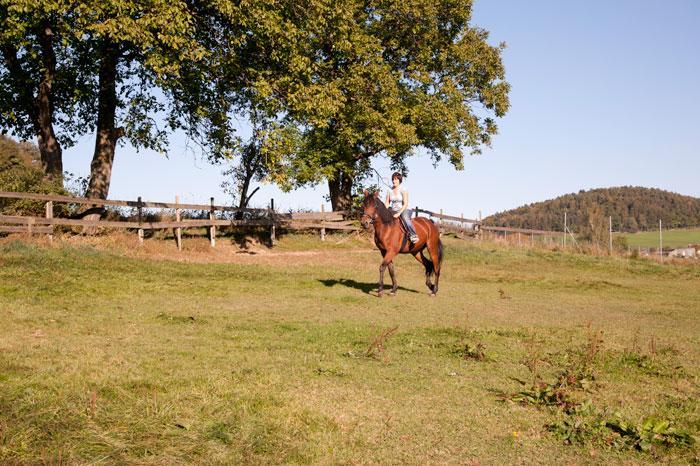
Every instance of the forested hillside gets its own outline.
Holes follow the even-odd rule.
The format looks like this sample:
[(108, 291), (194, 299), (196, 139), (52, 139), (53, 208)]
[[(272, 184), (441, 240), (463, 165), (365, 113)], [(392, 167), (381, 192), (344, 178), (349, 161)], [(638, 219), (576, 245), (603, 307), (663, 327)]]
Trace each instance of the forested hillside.
[(658, 223), (661, 219), (665, 228), (680, 228), (700, 225), (700, 199), (658, 189), (639, 187), (615, 187), (611, 188), (596, 189), (563, 195), (554, 199), (527, 205), (491, 216), (483, 220), (486, 225), (551, 230), (563, 230), (564, 212), (567, 212), (568, 222), (573, 231), (580, 231), (589, 225), (591, 219), (612, 216), (613, 227), (615, 231), (633, 232), (658, 228)]

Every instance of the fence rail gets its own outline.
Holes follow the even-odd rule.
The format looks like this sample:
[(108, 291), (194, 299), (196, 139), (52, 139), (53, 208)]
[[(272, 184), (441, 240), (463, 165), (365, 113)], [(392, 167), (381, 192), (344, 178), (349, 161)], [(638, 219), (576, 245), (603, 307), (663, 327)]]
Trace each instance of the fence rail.
[(464, 232), (466, 229), (465, 224), (470, 224), (474, 233), (481, 231), (500, 232), (505, 234), (510, 233), (516, 233), (528, 235), (549, 236), (565, 236), (564, 232), (506, 227), (488, 226), (483, 224), (481, 220), (465, 218), (462, 216), (447, 215), (442, 212), (438, 213), (416, 207), (415, 206), (414, 211), (415, 215), (424, 214), (432, 218), (440, 220), (439, 225), (442, 229), (450, 231), (457, 231)]
[[(269, 227), (271, 232), (271, 241), (275, 242), (275, 228), (292, 229), (317, 229), (321, 231), (321, 238), (325, 239), (325, 230), (353, 231), (358, 229), (354, 222), (346, 219), (347, 211), (324, 212), (323, 205), (320, 212), (283, 213), (274, 211), (274, 199), (268, 209), (240, 208), (214, 204), (213, 197), (210, 204), (190, 204), (178, 202), (177, 197), (175, 203), (165, 202), (143, 201), (140, 197), (137, 201), (88, 198), (48, 194), (0, 191), (0, 198), (22, 199), (46, 202), (46, 217), (0, 215), (0, 233), (21, 233), (53, 235), (53, 228), (58, 225), (62, 226), (92, 228), (134, 229), (139, 231), (139, 239), (143, 241), (143, 230), (175, 229), (178, 248), (181, 248), (181, 228), (208, 228), (211, 244), (215, 245), (216, 227)], [(138, 221), (95, 220), (70, 218), (54, 218), (53, 202), (81, 205), (131, 207), (138, 210)], [(175, 221), (144, 221), (143, 209), (175, 209)], [(209, 212), (209, 219), (181, 219), (181, 210), (199, 210)], [(250, 213), (259, 218), (247, 219), (219, 219), (214, 215), (218, 212), (229, 213)]]
[[(241, 209), (233, 206), (215, 205), (213, 197), (210, 204), (194, 204), (175, 202), (161, 202), (138, 200), (116, 200), (78, 197), (48, 194), (0, 191), (0, 198), (22, 199), (46, 202), (46, 217), (14, 216), (0, 215), (0, 232), (7, 233), (25, 232), (32, 234), (52, 234), (55, 225), (90, 228), (135, 229), (139, 231), (139, 238), (143, 240), (143, 230), (175, 229), (178, 247), (181, 247), (181, 228), (208, 228), (212, 246), (215, 246), (216, 227), (266, 227), (270, 228), (272, 242), (274, 242), (276, 228), (299, 230), (308, 229), (320, 229), (321, 239), (325, 239), (326, 230), (355, 231), (359, 229), (355, 222), (347, 219), (348, 211), (337, 211), (325, 212), (322, 205), (320, 212), (304, 212), (284, 213), (274, 211), (274, 199), (270, 204), (270, 208), (249, 208)], [(438, 220), (438, 224), (442, 231), (481, 236), (485, 232), (536, 236), (555, 237), (565, 236), (563, 232), (491, 226), (483, 225), (482, 221), (461, 216), (449, 215), (415, 207), (414, 212), (416, 216), (422, 214)], [(130, 207), (137, 209), (139, 221), (93, 220), (69, 218), (54, 218), (53, 202), (78, 205)], [(144, 221), (143, 209), (171, 209), (175, 211), (175, 221)], [(209, 219), (181, 219), (181, 210), (196, 210), (209, 212)], [(258, 218), (248, 219), (216, 219), (216, 212), (250, 214)]]
[(139, 208), (155, 208), (172, 209), (217, 211), (228, 212), (257, 212), (264, 211), (267, 209), (254, 209), (250, 208), (242, 209), (230, 206), (217, 205), (173, 203), (166, 202), (115, 200), (108, 200), (96, 198), (86, 198), (58, 195), (53, 195), (32, 193), (10, 192), (0, 191), (0, 198), (11, 198), (43, 201), (48, 202), (48, 201), (72, 204), (103, 206), (115, 206)]

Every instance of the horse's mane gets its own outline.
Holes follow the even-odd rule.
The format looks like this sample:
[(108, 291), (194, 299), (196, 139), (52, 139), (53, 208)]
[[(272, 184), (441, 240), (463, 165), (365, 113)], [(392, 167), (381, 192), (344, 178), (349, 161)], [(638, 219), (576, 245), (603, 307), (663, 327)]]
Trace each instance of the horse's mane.
[(375, 198), (375, 207), (381, 220), (384, 225), (390, 225), (394, 223), (395, 219), (391, 210), (387, 208), (383, 202), (379, 198)]

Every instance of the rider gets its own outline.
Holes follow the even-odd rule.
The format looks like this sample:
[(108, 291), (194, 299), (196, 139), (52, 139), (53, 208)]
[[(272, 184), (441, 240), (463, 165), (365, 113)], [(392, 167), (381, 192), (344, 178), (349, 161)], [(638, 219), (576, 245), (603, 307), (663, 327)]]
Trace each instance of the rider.
[(408, 191), (403, 187), (401, 185), (403, 178), (402, 174), (398, 172), (392, 173), (392, 180), (393, 188), (387, 193), (386, 202), (387, 207), (392, 210), (394, 218), (401, 218), (409, 233), (411, 243), (417, 243), (419, 239), (411, 220), (412, 211), (408, 209), (409, 202)]

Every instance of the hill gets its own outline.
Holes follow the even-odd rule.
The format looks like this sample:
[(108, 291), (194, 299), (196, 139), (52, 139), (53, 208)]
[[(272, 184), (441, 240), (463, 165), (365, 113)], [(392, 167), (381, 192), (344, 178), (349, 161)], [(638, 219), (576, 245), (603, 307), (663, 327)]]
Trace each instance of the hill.
[(700, 199), (654, 188), (634, 187), (614, 187), (582, 191), (564, 195), (551, 200), (534, 203), (487, 217), (483, 220), (486, 225), (549, 230), (562, 230), (564, 213), (567, 212), (568, 222), (573, 231), (581, 231), (591, 223), (591, 218), (606, 218), (612, 215), (613, 229), (617, 231), (632, 232), (657, 228), (660, 219), (666, 228), (684, 228), (700, 225)]

